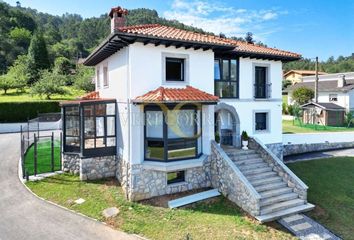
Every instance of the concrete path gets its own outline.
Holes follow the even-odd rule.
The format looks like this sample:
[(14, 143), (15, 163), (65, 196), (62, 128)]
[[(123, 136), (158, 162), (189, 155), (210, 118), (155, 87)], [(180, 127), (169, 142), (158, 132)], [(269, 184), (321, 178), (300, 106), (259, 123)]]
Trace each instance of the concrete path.
[(136, 237), (122, 232), (116, 231), (101, 223), (79, 215), (48, 203), (39, 199), (30, 193), (22, 184), (18, 178), (18, 167), (20, 139), (19, 134), (1, 134), (0, 137), (0, 240), (20, 240), (24, 239), (29, 240), (45, 239), (66, 240), (84, 240), (113, 239), (117, 240), (122, 239), (139, 239)]
[(354, 157), (354, 149), (352, 148), (348, 149), (334, 150), (318, 152), (313, 152), (295, 155), (287, 156), (284, 157), (284, 162), (287, 163), (301, 161), (313, 160), (325, 158), (336, 157), (342, 157), (349, 156)]
[(281, 219), (277, 221), (291, 232), (297, 237), (303, 240), (338, 240), (342, 239), (338, 237), (331, 232), (323, 226), (310, 218), (303, 214), (295, 214), (290, 216), (282, 218)]

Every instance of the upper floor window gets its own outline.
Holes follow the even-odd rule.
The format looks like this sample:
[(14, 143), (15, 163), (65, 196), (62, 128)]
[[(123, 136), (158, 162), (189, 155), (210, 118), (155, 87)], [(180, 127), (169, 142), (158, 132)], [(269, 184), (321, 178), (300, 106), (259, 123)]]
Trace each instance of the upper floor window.
[(165, 67), (166, 67), (165, 71), (166, 75), (166, 81), (184, 81), (184, 77), (185, 73), (184, 74), (185, 68), (184, 66), (185, 60), (181, 58), (166, 58), (166, 62)]
[(100, 88), (100, 73), (99, 69), (97, 69), (96, 74), (96, 82), (97, 88)]
[(239, 86), (238, 81), (238, 74), (237, 67), (238, 61), (235, 59), (215, 59), (214, 62), (214, 69), (215, 91), (215, 95), (220, 97), (221, 98), (238, 98), (238, 91), (239, 93), (238, 86)]
[(103, 67), (103, 82), (105, 87), (107, 87), (109, 85), (108, 72), (108, 68), (107, 67)]
[(270, 85), (268, 82), (267, 78), (267, 74), (268, 68), (263, 66), (256, 66), (255, 69), (255, 74), (254, 93), (255, 93), (254, 97), (257, 98), (263, 99), (271, 97), (270, 96)]
[(336, 94), (329, 94), (329, 101), (333, 102), (337, 102), (338, 100), (338, 95)]

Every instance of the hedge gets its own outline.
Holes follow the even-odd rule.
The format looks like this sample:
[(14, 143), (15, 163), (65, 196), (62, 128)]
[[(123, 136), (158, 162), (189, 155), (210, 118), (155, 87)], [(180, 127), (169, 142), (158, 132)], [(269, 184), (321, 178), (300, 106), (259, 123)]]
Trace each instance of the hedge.
[(55, 101), (39, 101), (35, 102), (0, 102), (0, 122), (25, 122), (29, 119), (37, 118), (38, 113), (49, 113), (60, 112), (59, 102)]

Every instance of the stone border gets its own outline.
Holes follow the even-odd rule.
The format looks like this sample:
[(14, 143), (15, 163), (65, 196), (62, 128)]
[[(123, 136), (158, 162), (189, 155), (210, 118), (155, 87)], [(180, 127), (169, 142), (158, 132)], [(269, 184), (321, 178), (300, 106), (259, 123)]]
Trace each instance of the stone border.
[(335, 143), (326, 142), (322, 143), (314, 143), (306, 144), (308, 143), (300, 144), (284, 144), (283, 147), (283, 156), (286, 156), (300, 154), (310, 152), (315, 152), (331, 150), (336, 150), (340, 149), (353, 148), (354, 146), (354, 142), (341, 142)]

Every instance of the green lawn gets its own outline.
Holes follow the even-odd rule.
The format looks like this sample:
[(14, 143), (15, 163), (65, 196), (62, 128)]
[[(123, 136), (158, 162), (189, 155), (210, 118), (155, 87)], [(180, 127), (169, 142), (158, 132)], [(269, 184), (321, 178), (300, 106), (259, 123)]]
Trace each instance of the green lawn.
[[(8, 91), (7, 95), (0, 91), (0, 102), (14, 102), (33, 101), (46, 100), (45, 98), (41, 99), (40, 97), (36, 96), (31, 96), (27, 87), (24, 92), (19, 92), (16, 90), (8, 90)], [(76, 98), (79, 96), (84, 95), (84, 91), (75, 89), (76, 88), (70, 87), (64, 87), (67, 92), (67, 94), (63, 95), (55, 95), (51, 96), (51, 100), (55, 101), (62, 100), (71, 100)]]
[(354, 157), (340, 157), (336, 158), (333, 158), (301, 162), (288, 164), (289, 168), (293, 170), (309, 187), (308, 196), (308, 201), (317, 205), (314, 211), (309, 212), (309, 215), (339, 235), (344, 239), (354, 239)]
[(301, 126), (300, 126), (299, 122), (295, 122), (295, 123), (291, 120), (283, 120), (282, 123), (283, 133), (306, 133), (325, 132), (339, 132), (354, 131), (354, 127), (346, 128), (348, 127), (341, 127), (323, 126), (311, 124), (305, 124)]
[[(37, 147), (37, 174), (49, 172), (51, 172), (51, 142), (49, 141), (45, 141), (41, 142), (38, 142)], [(25, 156), (25, 170), (29, 175), (33, 175), (34, 173), (34, 145), (32, 145), (28, 150)], [(54, 145), (54, 170), (56, 171), (61, 170), (60, 155), (60, 144), (57, 140)]]
[[(122, 190), (114, 179), (88, 182), (81, 182), (78, 177), (65, 174), (55, 176), (36, 182), (30, 182), (26, 183), (35, 193), (44, 198), (94, 218), (104, 221), (101, 212), (106, 208), (115, 206), (120, 209), (119, 215), (113, 219), (107, 220), (107, 223), (113, 227), (127, 232), (141, 235), (151, 239), (194, 239), (223, 239), (295, 239), (289, 234), (280, 229), (279, 225), (274, 223), (270, 225), (262, 225), (252, 220), (235, 205), (223, 197), (219, 197), (207, 202), (195, 204), (187, 208), (176, 209), (172, 210), (167, 208), (153, 206), (146, 203), (134, 203), (126, 201)], [(75, 199), (82, 198), (86, 200), (82, 205), (73, 204)]]
[(282, 95), (282, 102), (288, 104), (288, 95)]

